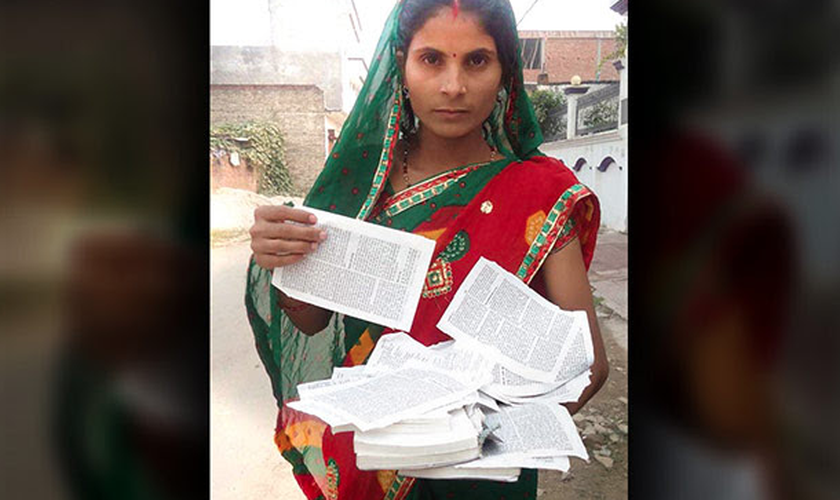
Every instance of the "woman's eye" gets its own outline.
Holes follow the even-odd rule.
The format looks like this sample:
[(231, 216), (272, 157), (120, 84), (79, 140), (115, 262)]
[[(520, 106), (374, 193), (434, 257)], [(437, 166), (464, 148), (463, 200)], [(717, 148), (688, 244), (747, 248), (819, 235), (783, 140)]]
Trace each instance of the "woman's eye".
[(487, 59), (486, 56), (480, 55), (473, 55), (475, 56), (471, 56), (468, 60), (468, 63), (472, 66), (477, 67), (481, 66), (487, 63)]
[(440, 61), (440, 56), (437, 54), (427, 54), (423, 56), (422, 56), (421, 60), (425, 63), (431, 65), (437, 65)]

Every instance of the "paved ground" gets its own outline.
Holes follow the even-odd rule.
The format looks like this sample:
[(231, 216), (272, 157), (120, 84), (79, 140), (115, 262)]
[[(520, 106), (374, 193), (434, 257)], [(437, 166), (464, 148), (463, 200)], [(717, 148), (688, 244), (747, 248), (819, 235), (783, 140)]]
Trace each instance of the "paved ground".
[[(272, 439), (276, 412), (268, 379), (255, 352), (243, 305), (244, 271), (250, 252), (247, 244), (240, 241), (212, 248), (212, 304), (211, 469), (211, 486), (214, 500), (280, 498), (286, 500), (303, 499), (291, 475), (291, 469), (277, 452)], [(601, 233), (590, 273), (595, 297), (603, 297), (597, 310), (611, 365), (611, 373), (607, 384), (576, 417), (591, 457), (590, 464), (574, 459), (570, 474), (546, 472), (540, 475), (539, 496), (544, 499), (622, 499), (627, 497), (627, 364), (626, 235), (606, 231)]]
[(603, 298), (605, 305), (625, 320), (628, 318), (627, 283), (628, 276), (627, 263), (627, 235), (615, 231), (601, 230), (599, 234), (594, 257), (590, 269), (589, 275), (590, 281), (597, 291), (595, 295)]
[(253, 344), (244, 306), (245, 271), (250, 249), (247, 243), (239, 243), (212, 249), (211, 316), (211, 485), (213, 500), (253, 500), (277, 499), (290, 500), (305, 499), (291, 476), (291, 468), (278, 452), (273, 442), (273, 432), (276, 415), (276, 407), (271, 391), (269, 379), (262, 367)]

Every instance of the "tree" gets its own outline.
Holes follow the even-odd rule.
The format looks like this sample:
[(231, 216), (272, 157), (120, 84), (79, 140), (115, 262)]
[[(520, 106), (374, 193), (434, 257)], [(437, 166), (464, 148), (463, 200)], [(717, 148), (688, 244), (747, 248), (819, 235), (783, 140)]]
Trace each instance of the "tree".
[(628, 42), (627, 33), (627, 26), (625, 21), (621, 24), (617, 24), (615, 29), (616, 37), (615, 35), (616, 44), (615, 49), (600, 60), (598, 64), (599, 73), (603, 65), (607, 62), (618, 60), (626, 56), (626, 51)]

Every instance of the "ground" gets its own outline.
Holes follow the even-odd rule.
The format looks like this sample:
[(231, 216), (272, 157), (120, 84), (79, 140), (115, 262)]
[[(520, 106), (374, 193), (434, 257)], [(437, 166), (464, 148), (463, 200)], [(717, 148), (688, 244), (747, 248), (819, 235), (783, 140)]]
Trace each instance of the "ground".
[(570, 472), (566, 473), (551, 471), (539, 471), (538, 497), (544, 500), (611, 500), (626, 499), (628, 494), (627, 480), (628, 474), (627, 363), (627, 351), (616, 338), (623, 335), (626, 340), (626, 321), (599, 305), (599, 321), (604, 339), (608, 358), (610, 362), (610, 375), (605, 385), (574, 418), (590, 456), (589, 463), (576, 459), (572, 459)]

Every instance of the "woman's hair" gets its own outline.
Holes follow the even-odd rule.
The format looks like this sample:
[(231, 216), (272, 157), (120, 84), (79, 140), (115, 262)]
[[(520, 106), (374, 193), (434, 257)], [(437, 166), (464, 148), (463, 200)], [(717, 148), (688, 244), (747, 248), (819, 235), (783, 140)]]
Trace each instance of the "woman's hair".
[[(502, 70), (502, 84), (507, 86), (518, 70), (517, 64), (518, 54), (517, 34), (515, 30), (515, 20), (511, 19), (512, 11), (508, 4), (508, 0), (460, 0), (458, 8), (462, 12), (466, 12), (476, 15), (484, 29), (494, 40)], [(404, 0), (398, 23), (398, 49), (406, 56), (414, 34), (442, 7), (453, 8), (454, 0)], [(406, 102), (406, 111), (401, 128), (406, 132), (414, 131), (414, 115), (409, 102)]]

